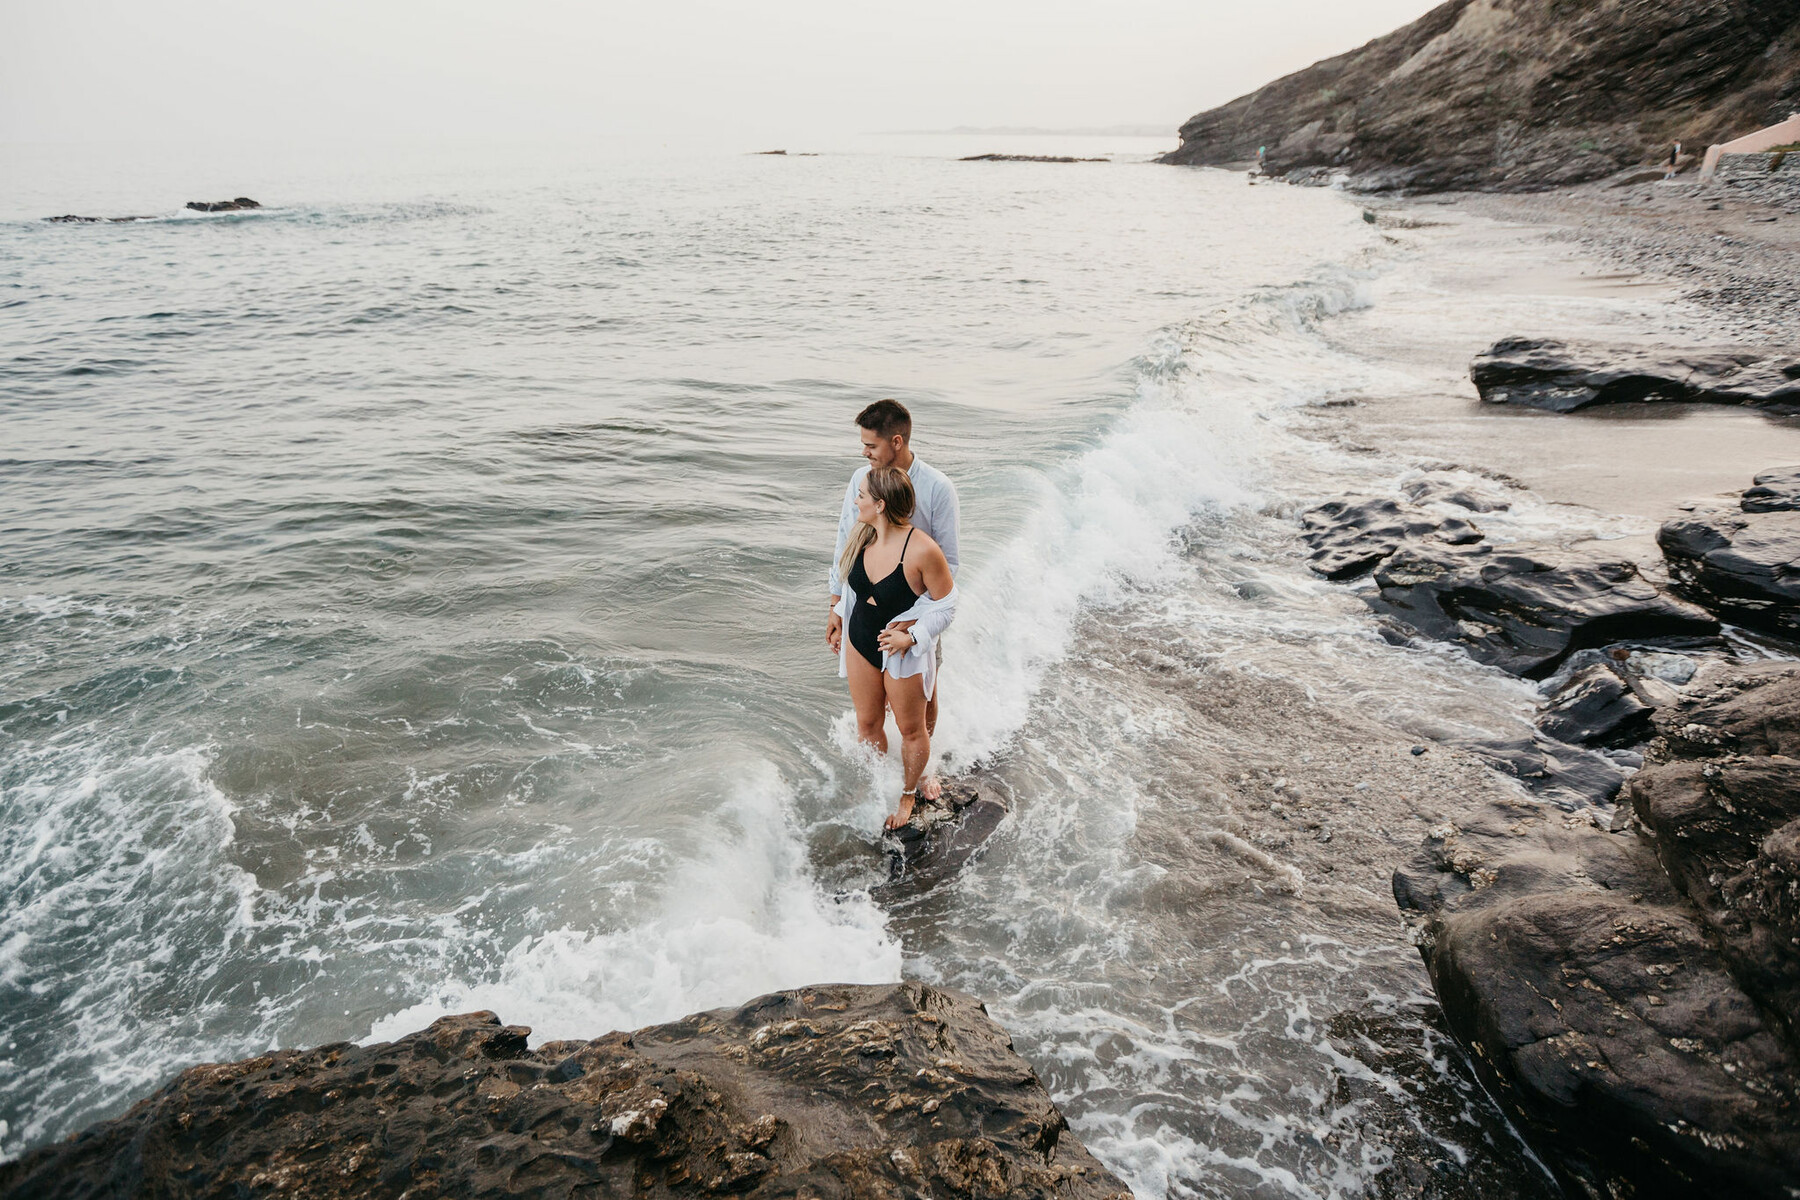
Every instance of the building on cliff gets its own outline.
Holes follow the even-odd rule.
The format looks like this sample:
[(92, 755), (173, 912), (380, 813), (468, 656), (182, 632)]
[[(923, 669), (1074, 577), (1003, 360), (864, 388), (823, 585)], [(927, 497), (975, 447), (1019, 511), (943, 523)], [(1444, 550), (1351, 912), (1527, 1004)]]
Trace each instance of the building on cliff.
[(1706, 153), (1700, 174), (1701, 179), (1712, 179), (1716, 173), (1722, 155), (1756, 153), (1779, 146), (1800, 143), (1800, 112), (1794, 112), (1785, 120), (1731, 141), (1710, 146)]

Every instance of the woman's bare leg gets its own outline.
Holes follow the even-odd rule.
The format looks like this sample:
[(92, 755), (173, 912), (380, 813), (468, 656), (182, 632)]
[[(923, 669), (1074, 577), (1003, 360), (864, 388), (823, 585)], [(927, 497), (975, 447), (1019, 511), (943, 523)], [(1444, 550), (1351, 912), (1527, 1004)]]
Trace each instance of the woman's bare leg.
[(848, 683), (857, 719), (859, 740), (874, 747), (879, 754), (884, 755), (889, 751), (885, 729), (886, 695), (883, 683), (885, 675), (852, 647), (847, 654)]
[[(883, 673), (882, 680), (885, 686), (888, 706), (893, 712), (902, 740), (903, 788), (910, 793), (916, 790), (930, 754), (930, 737), (926, 720), (926, 705), (921, 677), (915, 676), (904, 679), (896, 679)], [(914, 796), (903, 794), (896, 813), (888, 819), (887, 828), (894, 829), (904, 825), (911, 817)]]

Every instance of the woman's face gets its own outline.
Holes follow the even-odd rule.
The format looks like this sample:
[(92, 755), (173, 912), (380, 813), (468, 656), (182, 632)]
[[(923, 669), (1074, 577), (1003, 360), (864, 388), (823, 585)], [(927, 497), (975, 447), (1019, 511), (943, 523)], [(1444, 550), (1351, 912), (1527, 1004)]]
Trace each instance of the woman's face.
[(861, 522), (871, 525), (875, 524), (880, 508), (876, 502), (871, 499), (868, 487), (868, 478), (866, 474), (859, 485), (856, 501), (858, 518)]

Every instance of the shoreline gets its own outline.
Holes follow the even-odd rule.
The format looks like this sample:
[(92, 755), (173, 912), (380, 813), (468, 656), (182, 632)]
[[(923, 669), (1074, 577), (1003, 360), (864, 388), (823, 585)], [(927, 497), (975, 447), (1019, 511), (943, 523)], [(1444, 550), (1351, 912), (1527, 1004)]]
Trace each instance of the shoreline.
[[(1556, 814), (1546, 780), (1537, 802), (1441, 797), (1448, 814), (1393, 877), (1394, 897), (1425, 962), (1444, 1019), (1487, 1089), (1570, 1190), (1739, 1187), (1754, 1195), (1786, 1194), (1800, 1162), (1791, 1124), (1797, 1073), (1791, 1042), (1789, 911), (1767, 906), (1742, 880), (1786, 895), (1794, 867), (1778, 855), (1797, 801), (1785, 772), (1789, 718), (1779, 710), (1800, 671), (1782, 570), (1799, 532), (1791, 512), (1751, 507), (1746, 489), (1800, 461), (1800, 417), (1733, 405), (1626, 403), (1564, 413), (1485, 402), (1469, 380), (1469, 358), (1514, 335), (1658, 354), (1703, 347), (1794, 348), (1797, 225), (1766, 207), (1657, 192), (1652, 184), (1620, 197), (1591, 186), (1531, 195), (1461, 194), (1368, 206), (1402, 260), (1370, 284), (1370, 305), (1342, 316), (1324, 335), (1422, 372), (1423, 386), (1366, 396), (1314, 418), (1312, 433), (1334, 447), (1476, 477), (1449, 506), (1400, 477), (1385, 492), (1322, 498), (1307, 515), (1307, 543), (1339, 556), (1377, 550), (1386, 527), (1390, 560), (1345, 578), (1401, 645), (1454, 647), (1531, 681), (1534, 675), (1507, 661), (1568, 615), (1593, 629), (1536, 692), (1535, 743), (1592, 790)], [(1446, 548), (1483, 540), (1489, 516), (1525, 501), (1589, 515), (1593, 531), (1507, 528), (1470, 552)], [(1432, 303), (1454, 313), (1432, 340), (1406, 311)], [(1745, 779), (1774, 780), (1764, 809), (1744, 800)], [(1766, 590), (1738, 593), (1735, 572), (1767, 572)], [(1708, 612), (1724, 622), (1723, 638), (1694, 637)], [(1581, 1118), (1590, 1105), (1612, 1114), (1603, 1130)]]

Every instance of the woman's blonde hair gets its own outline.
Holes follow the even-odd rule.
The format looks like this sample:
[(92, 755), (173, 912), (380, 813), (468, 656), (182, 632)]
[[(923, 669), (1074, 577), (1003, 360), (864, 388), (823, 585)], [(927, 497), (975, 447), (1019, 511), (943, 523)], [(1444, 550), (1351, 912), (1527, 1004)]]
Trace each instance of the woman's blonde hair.
[[(890, 524), (902, 526), (909, 522), (915, 506), (915, 494), (907, 472), (894, 467), (872, 468), (864, 480), (871, 499), (880, 504)], [(838, 567), (839, 579), (847, 579), (852, 566), (865, 547), (873, 541), (875, 534), (873, 525), (859, 521), (847, 539)]]

